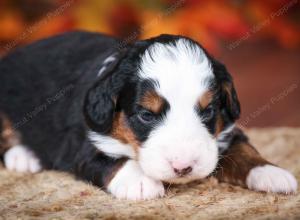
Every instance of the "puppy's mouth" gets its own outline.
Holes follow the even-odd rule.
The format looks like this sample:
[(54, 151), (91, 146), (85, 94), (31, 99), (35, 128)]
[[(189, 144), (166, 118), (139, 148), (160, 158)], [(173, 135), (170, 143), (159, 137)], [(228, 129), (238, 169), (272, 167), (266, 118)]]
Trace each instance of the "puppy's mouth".
[[(173, 184), (184, 184), (198, 180), (202, 180), (212, 175), (213, 174), (216, 167), (214, 165), (214, 168), (210, 170), (206, 170), (206, 167), (204, 165), (201, 170), (198, 166), (193, 172), (183, 173), (178, 173), (174, 172), (174, 173), (169, 175), (162, 179), (163, 182)], [(203, 169), (204, 167), (205, 169)]]

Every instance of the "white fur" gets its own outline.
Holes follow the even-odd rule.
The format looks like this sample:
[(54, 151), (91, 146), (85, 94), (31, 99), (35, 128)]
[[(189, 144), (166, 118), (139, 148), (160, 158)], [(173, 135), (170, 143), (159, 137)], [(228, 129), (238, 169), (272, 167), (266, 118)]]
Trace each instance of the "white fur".
[(217, 139), (219, 152), (221, 153), (225, 151), (229, 146), (230, 142), (227, 139), (227, 137), (232, 131), (235, 127), (235, 124), (233, 124), (229, 126), (218, 135)]
[[(162, 122), (150, 133), (149, 137), (143, 144), (139, 152), (139, 162), (146, 175), (156, 179), (172, 182), (186, 182), (195, 179), (203, 178), (210, 174), (216, 167), (218, 153), (216, 140), (210, 134), (195, 110), (197, 104), (199, 99), (209, 88), (209, 82), (214, 76), (208, 59), (201, 48), (184, 39), (179, 39), (174, 46), (158, 43), (153, 44), (143, 55), (139, 72), (140, 77), (146, 79), (151, 79), (156, 82), (156, 92), (167, 100), (170, 105), (170, 108)], [(192, 167), (192, 172), (185, 178), (177, 178), (172, 166), (174, 162), (184, 163)]]
[(42, 167), (39, 160), (34, 154), (34, 153), (25, 147), (21, 145), (16, 145), (8, 150), (4, 155), (4, 163), (7, 169), (12, 170), (19, 172), (29, 172), (34, 173), (39, 172), (42, 168)]
[(284, 194), (292, 193), (296, 192), (297, 188), (297, 182), (294, 176), (289, 172), (281, 168), (274, 166), (270, 165), (266, 165), (264, 166), (259, 166), (252, 169), (248, 175), (247, 180), (246, 178), (246, 183), (249, 189), (253, 189), (253, 190), (270, 192), (281, 193), (286, 193)]
[(162, 182), (154, 180), (150, 178), (144, 174), (139, 166), (136, 161), (130, 160), (116, 173), (115, 177), (111, 181), (107, 188), (110, 193), (111, 193), (116, 197), (120, 199), (143, 200), (151, 199), (164, 196), (164, 188)]
[(107, 69), (107, 65), (112, 62), (116, 60), (116, 58), (114, 54), (110, 56), (109, 56), (103, 61), (103, 65), (98, 72), (97, 77), (101, 76), (103, 72)]
[(119, 141), (118, 140), (108, 136), (98, 134), (98, 133), (89, 130), (88, 134), (89, 140), (91, 140), (96, 148), (108, 155), (115, 158), (119, 158), (123, 156), (126, 156), (130, 158), (135, 158), (135, 153), (132, 146), (128, 145), (129, 144), (124, 144)]
[(97, 75), (97, 77), (101, 76), (102, 74), (107, 68), (106, 66), (102, 66), (99, 71)]
[(115, 61), (116, 59), (114, 55), (112, 55), (108, 57), (103, 61), (103, 64), (105, 64)]

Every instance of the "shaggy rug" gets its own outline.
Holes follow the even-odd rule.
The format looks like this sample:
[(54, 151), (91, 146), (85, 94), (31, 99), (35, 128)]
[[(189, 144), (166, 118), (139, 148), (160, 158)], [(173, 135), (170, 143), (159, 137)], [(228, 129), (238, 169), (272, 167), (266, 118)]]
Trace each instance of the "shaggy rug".
[[(161, 199), (137, 202), (117, 200), (106, 194), (98, 188), (83, 182), (75, 180), (72, 175), (51, 171), (47, 171), (32, 175), (19, 174), (6, 171), (1, 165), (0, 172), (0, 219), (100, 219), (300, 219), (300, 195), (299, 191), (294, 195), (282, 195), (253, 192), (243, 188), (222, 183), (218, 184), (215, 178), (211, 178), (201, 182), (197, 182), (182, 186), (172, 186), (167, 189), (167, 196)], [(252, 129), (247, 131), (253, 143), (261, 153), (272, 162), (290, 170), (300, 181), (300, 129), (284, 128)]]

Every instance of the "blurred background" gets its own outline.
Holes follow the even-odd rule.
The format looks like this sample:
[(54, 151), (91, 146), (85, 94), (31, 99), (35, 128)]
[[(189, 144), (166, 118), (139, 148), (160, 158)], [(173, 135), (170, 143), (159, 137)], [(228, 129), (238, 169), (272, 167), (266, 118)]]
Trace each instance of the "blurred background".
[(0, 56), (3, 56), (16, 48), (42, 38), (68, 31), (78, 29), (105, 33), (120, 37), (124, 43), (165, 33), (185, 35), (198, 41), (213, 55), (225, 64), (233, 76), (242, 107), (242, 116), (238, 124), (243, 127), (300, 126), (300, 5), (298, 0), (170, 0), (0, 0)]

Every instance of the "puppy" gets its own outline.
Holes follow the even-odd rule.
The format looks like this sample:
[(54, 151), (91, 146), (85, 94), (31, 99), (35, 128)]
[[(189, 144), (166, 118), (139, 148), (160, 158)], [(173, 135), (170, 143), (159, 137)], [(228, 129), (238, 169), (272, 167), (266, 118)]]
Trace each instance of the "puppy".
[(282, 193), (291, 193), (297, 190), (297, 182), (291, 173), (263, 159), (251, 145), (242, 131), (234, 125), (240, 114), (240, 106), (232, 79), (225, 66), (213, 58), (196, 42), (186, 37), (170, 35), (163, 35), (124, 46), (115, 38), (100, 34), (84, 32), (72, 32), (40, 41), (15, 51), (0, 60), (0, 98), (2, 151), (6, 169), (22, 172), (37, 172), (43, 169), (52, 169), (70, 172), (83, 179), (103, 188), (118, 198), (138, 200), (157, 198), (165, 194), (163, 183), (185, 183), (212, 175), (216, 176), (219, 180), (243, 186), (253, 190)]

